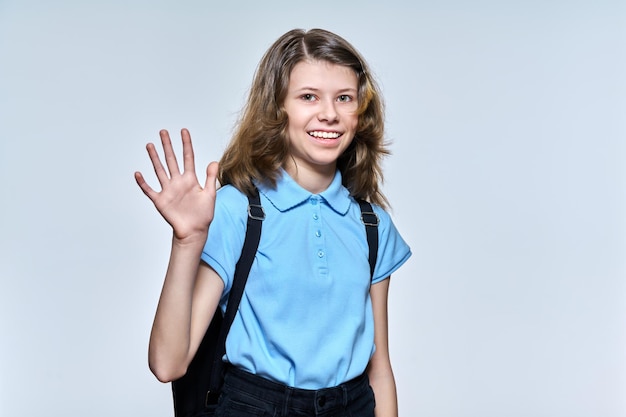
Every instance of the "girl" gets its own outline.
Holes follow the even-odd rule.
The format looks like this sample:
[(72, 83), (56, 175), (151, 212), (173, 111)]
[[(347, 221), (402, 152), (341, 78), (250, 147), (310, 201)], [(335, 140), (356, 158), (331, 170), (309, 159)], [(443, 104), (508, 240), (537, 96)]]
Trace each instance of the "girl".
[[(190, 133), (182, 129), (183, 169), (181, 174), (167, 131), (160, 131), (165, 160), (164, 168), (153, 144), (146, 146), (162, 190), (155, 192), (138, 172), (135, 180), (173, 229), (171, 255), (150, 338), (149, 366), (160, 382), (172, 381), (185, 374), (218, 304), (223, 310), (245, 235), (248, 202), (246, 195), (257, 186), (266, 215), (260, 242), (239, 309), (227, 338), (225, 359), (229, 365), (216, 416), (397, 416), (396, 388), (389, 357), (387, 337), (387, 298), (390, 275), (408, 259), (410, 251), (385, 211), (386, 201), (379, 186), (382, 179), (381, 158), (387, 153), (383, 139), (383, 105), (380, 93), (362, 57), (347, 41), (328, 30), (291, 30), (279, 38), (262, 57), (235, 135), (219, 163), (213, 162), (207, 167), (204, 188), (197, 182)], [(379, 219), (379, 248), (374, 274), (370, 275), (367, 244), (357, 199), (370, 200)], [(222, 187), (216, 192), (216, 179)]]

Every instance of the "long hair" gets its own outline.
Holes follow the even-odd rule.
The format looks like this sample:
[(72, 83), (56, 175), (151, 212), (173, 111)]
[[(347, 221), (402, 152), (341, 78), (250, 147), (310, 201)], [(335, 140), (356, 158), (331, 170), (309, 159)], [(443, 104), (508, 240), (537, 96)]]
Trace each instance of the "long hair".
[(341, 173), (343, 184), (354, 198), (366, 200), (387, 208), (387, 201), (380, 188), (383, 178), (381, 163), (383, 157), (389, 153), (384, 142), (384, 106), (379, 89), (364, 60), (353, 46), (338, 35), (322, 29), (303, 30), (294, 29), (281, 36), (266, 52), (257, 67), (246, 105), (243, 109), (232, 139), (221, 159), (218, 179), (222, 185), (231, 184), (243, 192), (250, 194), (254, 180), (275, 186), (281, 168), (289, 156), (289, 142), (287, 134), (288, 118), (283, 105), (287, 93), (291, 71), (298, 63), (306, 60), (327, 62), (351, 68), (358, 77), (358, 124), (354, 139), (337, 161), (337, 166)]

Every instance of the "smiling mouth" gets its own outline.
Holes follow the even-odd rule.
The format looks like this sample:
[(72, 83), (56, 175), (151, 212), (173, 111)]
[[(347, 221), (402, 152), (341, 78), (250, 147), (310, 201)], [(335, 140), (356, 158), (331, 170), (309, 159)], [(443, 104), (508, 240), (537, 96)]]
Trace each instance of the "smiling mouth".
[(316, 138), (321, 139), (335, 139), (342, 135), (338, 132), (314, 131), (310, 131), (312, 132), (308, 132), (309, 135)]

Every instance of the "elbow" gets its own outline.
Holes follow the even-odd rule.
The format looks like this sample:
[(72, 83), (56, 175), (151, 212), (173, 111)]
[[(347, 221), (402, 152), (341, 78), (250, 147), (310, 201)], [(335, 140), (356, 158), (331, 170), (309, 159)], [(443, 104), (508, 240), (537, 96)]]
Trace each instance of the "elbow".
[(166, 383), (172, 382), (182, 377), (186, 372), (185, 368), (164, 364), (154, 360), (150, 359), (149, 362), (149, 366), (150, 370), (159, 382)]

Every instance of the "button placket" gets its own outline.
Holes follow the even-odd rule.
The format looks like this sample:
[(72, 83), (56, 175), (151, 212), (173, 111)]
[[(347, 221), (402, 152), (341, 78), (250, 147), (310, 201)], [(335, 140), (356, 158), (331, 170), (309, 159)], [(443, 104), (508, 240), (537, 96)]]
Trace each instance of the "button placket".
[(313, 217), (312, 229), (313, 237), (317, 247), (316, 256), (320, 261), (324, 261), (320, 266), (325, 268), (325, 259), (326, 255), (324, 245), (323, 233), (322, 229), (321, 220), (321, 212), (320, 212), (322, 204), (320, 204), (319, 197), (315, 196), (310, 199), (313, 210), (312, 219)]

